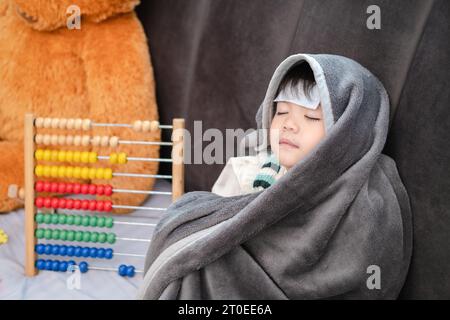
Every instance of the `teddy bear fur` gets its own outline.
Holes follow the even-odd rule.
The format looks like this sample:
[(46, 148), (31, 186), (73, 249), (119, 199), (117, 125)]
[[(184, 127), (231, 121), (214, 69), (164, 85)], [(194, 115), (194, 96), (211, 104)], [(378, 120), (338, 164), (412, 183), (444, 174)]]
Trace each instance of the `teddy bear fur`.
[[(73, 118), (88, 118), (95, 122), (132, 123), (136, 120), (158, 120), (153, 71), (146, 39), (143, 29), (133, 10), (139, 0), (0, 0), (0, 196), (0, 212), (7, 212), (23, 206), (23, 201), (8, 198), (7, 192), (9, 184), (24, 185), (24, 131), (23, 120), (26, 113), (31, 112), (40, 117)], [(137, 133), (127, 128), (93, 128), (90, 132), (61, 130), (38, 129), (39, 133), (75, 135), (115, 135), (124, 140), (137, 140), (160, 141), (160, 130), (149, 133)], [(119, 145), (119, 148), (99, 147), (49, 146), (37, 146), (45, 149), (97, 151), (99, 155), (108, 155), (112, 152), (126, 152), (128, 156), (158, 158), (159, 146)], [(126, 165), (111, 165), (106, 161), (100, 161), (93, 166), (111, 167), (114, 172), (123, 172), (155, 174), (158, 170), (158, 162), (129, 161)], [(98, 180), (76, 182), (105, 184), (110, 182), (115, 188), (149, 190), (153, 187), (154, 179), (113, 177), (112, 181)], [(113, 204), (140, 205), (145, 199), (146, 195), (118, 193), (112, 196)], [(69, 29), (66, 24), (68, 16), (67, 8), (75, 3), (81, 10), (81, 29)], [(116, 213), (126, 213), (130, 210), (115, 210)], [(64, 165), (83, 165), (70, 163)]]

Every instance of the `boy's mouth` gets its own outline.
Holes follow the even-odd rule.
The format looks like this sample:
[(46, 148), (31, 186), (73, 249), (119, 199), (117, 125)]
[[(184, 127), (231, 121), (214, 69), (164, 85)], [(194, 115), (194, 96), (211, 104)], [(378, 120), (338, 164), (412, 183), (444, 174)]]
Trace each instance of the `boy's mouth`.
[(294, 148), (298, 149), (299, 147), (299, 146), (290, 140), (285, 138), (283, 138), (279, 140), (279, 143), (280, 147), (282, 146), (291, 147), (289, 148)]

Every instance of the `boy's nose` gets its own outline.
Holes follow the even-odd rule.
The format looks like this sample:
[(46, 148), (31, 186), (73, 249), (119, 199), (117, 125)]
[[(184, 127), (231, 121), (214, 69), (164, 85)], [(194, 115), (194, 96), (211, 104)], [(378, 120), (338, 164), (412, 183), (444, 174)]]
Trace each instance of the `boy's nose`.
[(299, 127), (292, 119), (286, 119), (286, 120), (283, 125), (283, 129), (287, 131), (298, 131)]

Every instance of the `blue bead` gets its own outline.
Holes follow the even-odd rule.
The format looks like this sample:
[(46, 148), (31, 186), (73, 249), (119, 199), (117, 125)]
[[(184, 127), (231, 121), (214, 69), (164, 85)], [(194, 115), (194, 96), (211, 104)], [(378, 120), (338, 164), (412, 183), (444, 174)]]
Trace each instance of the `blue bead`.
[(79, 263), (79, 269), (81, 273), (86, 273), (88, 270), (88, 266), (87, 262), (82, 261), (84, 262)]
[(43, 254), (45, 251), (45, 245), (41, 244), (37, 244), (35, 247), (35, 251), (39, 254)]
[(83, 247), (82, 250), (81, 255), (84, 257), (89, 257), (90, 253), (90, 248), (88, 247)]
[(64, 261), (62, 261), (59, 266), (59, 271), (64, 272), (66, 272), (68, 267), (68, 262)]
[(126, 276), (127, 272), (127, 266), (123, 264), (119, 266), (118, 270), (118, 274), (121, 276)]
[(45, 244), (45, 248), (44, 252), (46, 255), (50, 255), (52, 254), (52, 250), (53, 246), (51, 244), (47, 244), (46, 246)]
[(76, 246), (78, 247), (75, 247), (74, 254), (74, 256), (79, 257), (83, 256), (82, 255), (82, 248), (80, 246)]
[(44, 270), (45, 268), (45, 260), (41, 259), (38, 259), (36, 262), (36, 266), (38, 270)]
[(93, 247), (91, 248), (90, 249), (89, 256), (93, 258), (96, 258), (97, 256), (97, 248)]
[(59, 262), (58, 260), (54, 260), (52, 263), (52, 267), (51, 270), (55, 271), (59, 271)]
[(103, 248), (99, 248), (97, 251), (97, 257), (100, 258), (105, 258), (105, 249)]
[(71, 272), (73, 272), (76, 270), (71, 266), (75, 266), (76, 264), (74, 260), (71, 260), (67, 262), (68, 266), (68, 270)]
[(59, 255), (59, 251), (60, 247), (59, 245), (53, 245), (52, 248), (51, 252), (53, 256), (54, 255)]
[(130, 266), (127, 267), (126, 274), (129, 277), (133, 277), (135, 274), (135, 267), (130, 265)]
[(67, 249), (67, 256), (71, 256), (70, 257), (74, 256), (75, 247), (73, 246), (68, 246)]
[(52, 270), (52, 260), (45, 260), (45, 266), (44, 270)]
[(113, 250), (111, 249), (106, 249), (105, 252), (105, 258), (108, 259), (112, 259), (113, 255)]
[(66, 256), (67, 252), (67, 247), (66, 245), (62, 245), (60, 246), (59, 255), (63, 256)]

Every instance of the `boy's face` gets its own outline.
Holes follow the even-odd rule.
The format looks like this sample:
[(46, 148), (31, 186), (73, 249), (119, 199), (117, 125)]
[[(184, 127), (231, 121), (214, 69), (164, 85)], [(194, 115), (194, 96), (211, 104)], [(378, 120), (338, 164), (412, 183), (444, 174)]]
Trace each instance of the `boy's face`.
[(276, 111), (271, 123), (270, 134), (270, 142), (272, 150), (278, 157), (281, 165), (289, 169), (306, 156), (320, 141), (325, 135), (325, 129), (321, 104), (315, 111), (289, 102), (276, 102)]

